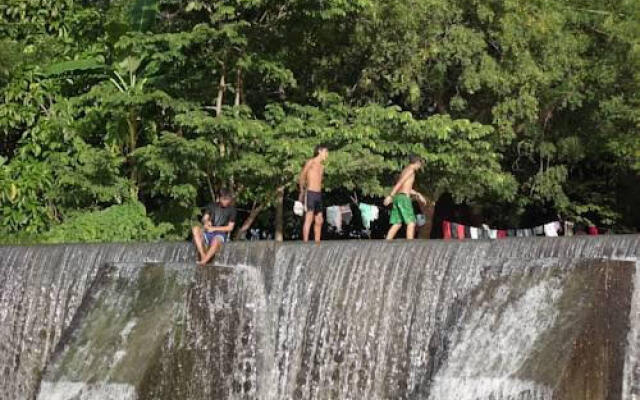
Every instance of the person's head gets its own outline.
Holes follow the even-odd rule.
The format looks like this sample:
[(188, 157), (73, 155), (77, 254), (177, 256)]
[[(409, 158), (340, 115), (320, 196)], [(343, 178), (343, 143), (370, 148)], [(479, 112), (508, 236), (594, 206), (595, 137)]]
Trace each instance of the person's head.
[(219, 201), (220, 205), (224, 207), (228, 207), (233, 202), (234, 196), (232, 192), (230, 190), (226, 189), (221, 189), (219, 193)]
[(328, 158), (329, 151), (327, 146), (323, 144), (321, 144), (314, 147), (314, 157), (319, 158), (324, 161)]
[(414, 154), (409, 155), (409, 159), (410, 165), (414, 166), (416, 170), (421, 169), (424, 164), (424, 160), (418, 156)]

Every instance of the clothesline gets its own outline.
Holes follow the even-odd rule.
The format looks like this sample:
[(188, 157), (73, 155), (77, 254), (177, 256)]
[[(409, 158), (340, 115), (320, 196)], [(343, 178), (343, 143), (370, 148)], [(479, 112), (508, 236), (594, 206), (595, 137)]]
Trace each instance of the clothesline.
[[(445, 220), (442, 224), (443, 234), (443, 239), (498, 239), (512, 237), (532, 237), (536, 236), (559, 237), (559, 232), (563, 232), (565, 236), (573, 236), (574, 232), (574, 223), (567, 221), (563, 223), (555, 221), (532, 228), (518, 229), (492, 229), (485, 225), (481, 227), (477, 227), (460, 224)], [(597, 229), (590, 229), (589, 235), (597, 235)]]

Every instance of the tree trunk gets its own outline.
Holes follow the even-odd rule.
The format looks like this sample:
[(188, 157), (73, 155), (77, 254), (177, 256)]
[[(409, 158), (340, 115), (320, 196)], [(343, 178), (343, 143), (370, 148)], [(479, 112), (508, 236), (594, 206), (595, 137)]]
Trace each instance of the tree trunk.
[(238, 66), (237, 70), (236, 89), (234, 104), (236, 107), (240, 106), (241, 102), (242, 82), (242, 75), (241, 70)]
[(206, 176), (212, 202), (213, 203), (217, 202), (216, 201), (216, 196), (215, 192), (209, 172), (207, 172)]
[(138, 198), (138, 180), (136, 163), (133, 154), (137, 146), (137, 139), (138, 127), (137, 114), (134, 108), (130, 108), (127, 120), (128, 132), (128, 139), (127, 148), (128, 146), (127, 158), (130, 168), (130, 178), (133, 182), (133, 186), (131, 189), (131, 196), (134, 200)]
[(225, 73), (224, 64), (223, 64), (219, 83), (218, 92), (216, 100), (216, 104), (215, 108), (216, 112), (216, 116), (221, 116), (222, 114), (222, 108), (224, 97), (225, 85), (226, 87), (225, 78)]
[(249, 215), (240, 228), (236, 233), (235, 240), (241, 240), (249, 229), (250, 229), (252, 225), (255, 221), (257, 217), (262, 211), (264, 208), (263, 204), (259, 205), (254, 203)]
[(276, 213), (275, 240), (281, 243), (284, 239), (284, 232), (283, 234), (284, 226), (283, 216), (284, 212), (284, 187), (280, 187), (277, 189), (276, 208)]
[(430, 237), (433, 226), (433, 222), (435, 207), (435, 202), (430, 198), (425, 196), (426, 200), (427, 200), (426, 204), (419, 203), (419, 205), (421, 212), (425, 217), (426, 221), (425, 225), (419, 228), (417, 237), (423, 239), (429, 239)]

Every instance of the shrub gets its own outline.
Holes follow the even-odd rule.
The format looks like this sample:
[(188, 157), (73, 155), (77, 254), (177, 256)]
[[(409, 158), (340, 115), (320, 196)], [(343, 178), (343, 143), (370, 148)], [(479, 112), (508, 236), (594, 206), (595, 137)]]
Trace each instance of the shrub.
[(100, 211), (78, 213), (72, 216), (63, 223), (54, 227), (43, 235), (42, 241), (49, 243), (82, 242), (120, 242), (143, 241), (154, 241), (164, 239), (172, 226), (166, 223), (157, 225), (147, 216), (145, 207), (140, 202), (131, 202), (120, 205), (116, 205)]

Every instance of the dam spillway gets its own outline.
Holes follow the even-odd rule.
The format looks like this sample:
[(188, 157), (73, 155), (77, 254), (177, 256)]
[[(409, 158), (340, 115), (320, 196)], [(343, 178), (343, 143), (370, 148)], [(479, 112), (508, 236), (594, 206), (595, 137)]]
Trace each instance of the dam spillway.
[(0, 248), (0, 399), (318, 399), (612, 399), (637, 400), (640, 396), (640, 289), (637, 258), (640, 253), (640, 236), (605, 236), (599, 237), (506, 239), (498, 241), (330, 242), (319, 245), (256, 243), (234, 243), (227, 246), (212, 268), (195, 268), (192, 247), (187, 243), (32, 246)]

